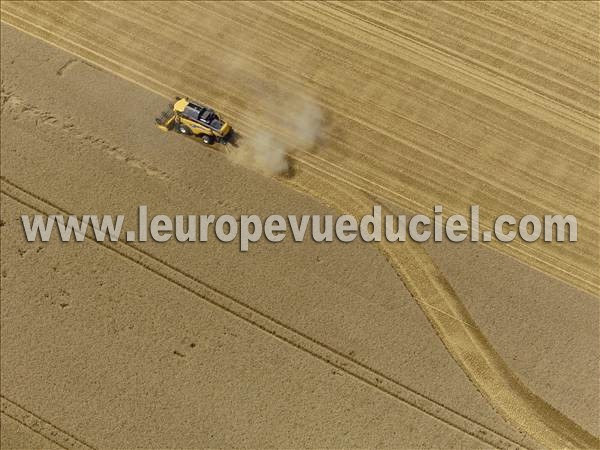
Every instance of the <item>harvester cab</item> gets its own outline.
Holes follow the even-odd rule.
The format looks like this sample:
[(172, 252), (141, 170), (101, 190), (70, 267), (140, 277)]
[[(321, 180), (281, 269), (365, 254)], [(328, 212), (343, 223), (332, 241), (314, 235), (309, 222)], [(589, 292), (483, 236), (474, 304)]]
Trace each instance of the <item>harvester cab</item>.
[(169, 105), (169, 110), (165, 111), (155, 120), (158, 128), (164, 131), (173, 130), (181, 134), (198, 137), (200, 137), (205, 144), (210, 144), (217, 142), (226, 144), (233, 138), (233, 131), (230, 125), (223, 121), (214, 110), (185, 98), (177, 97), (175, 103)]

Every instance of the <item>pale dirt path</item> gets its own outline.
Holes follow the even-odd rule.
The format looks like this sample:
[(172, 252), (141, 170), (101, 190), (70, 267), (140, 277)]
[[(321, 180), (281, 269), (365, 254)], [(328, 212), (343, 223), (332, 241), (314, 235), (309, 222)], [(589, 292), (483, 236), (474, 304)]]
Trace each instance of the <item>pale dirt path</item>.
[[(450, 353), (481, 392), (501, 415), (511, 422), (517, 428), (526, 432), (547, 448), (599, 448), (600, 440), (585, 430), (531, 391), (514, 374), (490, 344), (456, 294), (453, 288), (425, 250), (424, 246), (413, 242), (407, 242), (400, 246), (383, 241), (377, 246), (402, 279), (405, 285), (431, 322)], [(370, 213), (373, 201), (351, 189), (345, 190), (333, 183), (326, 186), (322, 178), (308, 174), (294, 178), (298, 188), (302, 188), (338, 209), (340, 213), (349, 213), (358, 218)], [(392, 214), (385, 207), (382, 214)], [(319, 191), (325, 186), (327, 195)]]

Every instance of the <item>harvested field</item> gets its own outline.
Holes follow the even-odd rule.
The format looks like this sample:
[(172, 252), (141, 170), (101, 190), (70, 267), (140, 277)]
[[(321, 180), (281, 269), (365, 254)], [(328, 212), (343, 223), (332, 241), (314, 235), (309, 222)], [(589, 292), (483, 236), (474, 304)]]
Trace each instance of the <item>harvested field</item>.
[[(2, 418), (5, 447), (24, 441), (23, 432), (63, 447), (381, 447), (597, 447), (599, 404), (599, 194), (599, 3), (451, 2), (447, 3), (157, 2), (2, 2), (2, 221)], [(394, 213), (426, 213), (441, 203), (445, 216), (468, 213), (470, 204), (480, 205), (483, 230), (500, 214), (572, 214), (578, 218), (578, 242), (372, 245), (359, 243), (257, 245), (248, 255), (218, 242), (201, 247), (176, 244), (29, 244), (24, 241), (19, 214), (135, 212), (140, 203), (167, 214), (203, 212), (316, 214), (335, 211), (362, 215), (375, 203)], [(186, 95), (216, 107), (240, 133), (239, 148), (225, 155), (155, 129), (152, 116), (176, 95)], [(247, 155), (259, 147), (269, 149), (266, 165)], [(273, 171), (289, 165), (287, 176), (273, 176)]]

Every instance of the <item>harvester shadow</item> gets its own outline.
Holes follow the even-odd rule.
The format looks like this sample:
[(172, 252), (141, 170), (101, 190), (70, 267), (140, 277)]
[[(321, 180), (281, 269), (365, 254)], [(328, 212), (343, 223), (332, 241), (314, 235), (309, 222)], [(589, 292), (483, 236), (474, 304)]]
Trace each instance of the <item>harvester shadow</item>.
[(237, 148), (240, 146), (240, 141), (243, 141), (243, 136), (237, 131), (233, 130), (230, 138), (227, 143), (227, 145), (231, 145), (232, 147)]

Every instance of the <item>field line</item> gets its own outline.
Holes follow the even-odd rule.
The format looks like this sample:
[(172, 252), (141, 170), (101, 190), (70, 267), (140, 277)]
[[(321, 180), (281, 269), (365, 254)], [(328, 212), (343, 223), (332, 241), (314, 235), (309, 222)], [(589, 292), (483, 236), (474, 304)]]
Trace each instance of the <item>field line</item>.
[(30, 411), (4, 395), (0, 394), (0, 411), (7, 416), (60, 447), (69, 450), (93, 450), (94, 448), (79, 438)]
[[(216, 307), (232, 315), (236, 318), (259, 329), (270, 336), (318, 359), (370, 386), (402, 402), (411, 406), (417, 410), (481, 441), (499, 448), (510, 448), (516, 445), (522, 447), (521, 443), (517, 442), (486, 426), (393, 379), (387, 375), (289, 326), (215, 287), (155, 256), (142, 250), (137, 246), (122, 241), (114, 242), (95, 242), (92, 231), (88, 231), (87, 236), (89, 240), (113, 252)], [(36, 194), (26, 190), (3, 177), (1, 181), (1, 193), (21, 204), (46, 215), (53, 214), (70, 215), (66, 211)]]

